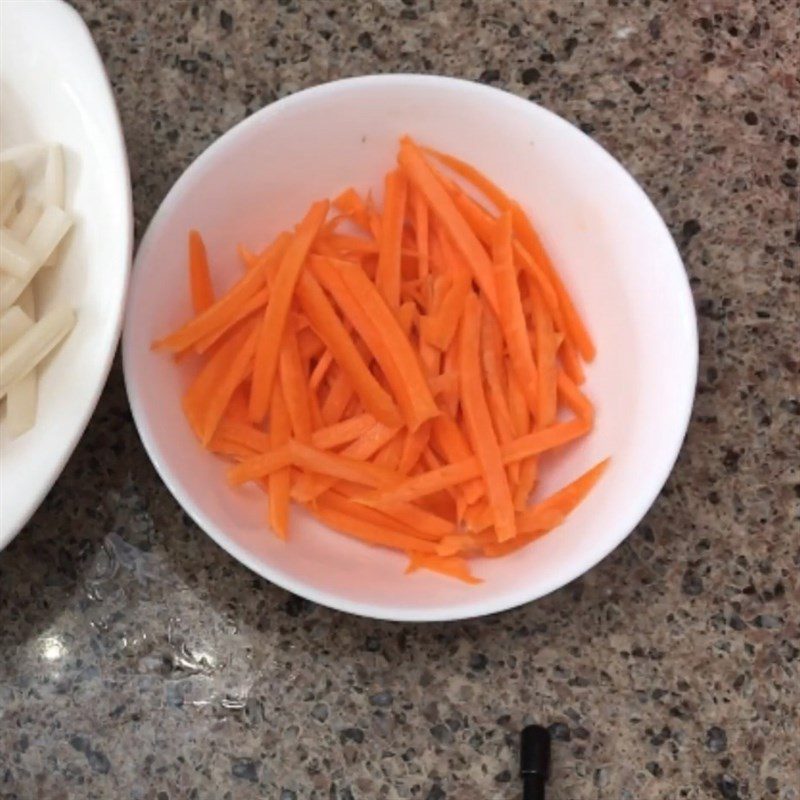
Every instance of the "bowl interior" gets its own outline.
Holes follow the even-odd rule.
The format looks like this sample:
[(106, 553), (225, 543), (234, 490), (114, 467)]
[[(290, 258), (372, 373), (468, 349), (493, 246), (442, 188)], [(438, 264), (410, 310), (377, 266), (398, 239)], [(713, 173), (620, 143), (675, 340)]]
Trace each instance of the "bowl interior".
[[(266, 108), (230, 131), (198, 158), (170, 192), (147, 232), (136, 259), (124, 345), (126, 379), (137, 424), (153, 461), (177, 499), (213, 538), (256, 572), (310, 599), (364, 615), (398, 619), (450, 619), (500, 610), (540, 596), (560, 586), (595, 564), (628, 534), (652, 502), (671, 469), (685, 431), (694, 387), (697, 348), (694, 313), (682, 264), (666, 228), (645, 195), (617, 162), (578, 130), (538, 106), (493, 89), (451, 79), (387, 75), (339, 82), (301, 93)], [(589, 369), (586, 388), (599, 410), (593, 435), (543, 462), (540, 493), (556, 489), (608, 454), (613, 462), (598, 487), (560, 529), (510, 558), (477, 561), (475, 570), (485, 583), (473, 588), (427, 573), (404, 576), (405, 557), (350, 541), (295, 510), (291, 541), (284, 545), (265, 529), (265, 497), (254, 489), (231, 490), (225, 482), (223, 464), (198, 446), (184, 421), (179, 400), (191, 371), (149, 351), (150, 340), (175, 327), (190, 314), (185, 269), (186, 232), (194, 226), (205, 236), (217, 288), (226, 287), (242, 271), (234, 251), (239, 241), (256, 250), (301, 216), (311, 200), (335, 194), (350, 185), (382, 195), (382, 176), (394, 163), (398, 137), (404, 134), (468, 160), (493, 178), (529, 211), (597, 342), (599, 356)]]
[[(60, 142), (64, 150), (67, 209), (76, 221), (64, 244), (58, 268), (42, 271), (35, 281), (39, 315), (57, 298), (73, 304), (78, 319), (71, 334), (39, 370), (38, 416), (34, 428), (14, 440), (0, 424), (2, 508), (0, 515), (0, 549), (7, 544), (32, 514), (54, 482), (75, 447), (93, 411), (108, 374), (120, 330), (130, 260), (132, 233), (130, 188), (124, 143), (110, 86), (91, 37), (79, 15), (65, 3), (3, 3), (0, 31), (0, 91), (2, 95), (2, 117), (0, 121), (0, 150), (30, 143)], [(35, 193), (43, 171), (44, 157), (31, 158), (23, 165)]]

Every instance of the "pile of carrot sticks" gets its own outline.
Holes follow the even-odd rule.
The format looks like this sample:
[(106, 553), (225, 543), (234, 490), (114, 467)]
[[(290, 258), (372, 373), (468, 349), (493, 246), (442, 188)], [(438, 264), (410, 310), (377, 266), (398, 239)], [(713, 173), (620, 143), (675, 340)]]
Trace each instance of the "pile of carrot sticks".
[(350, 187), (333, 200), (315, 201), (293, 231), (282, 232), (260, 254), (238, 246), (243, 274), (225, 293), (216, 297), (203, 241), (195, 230), (189, 233), (189, 281), (194, 317), (153, 345), (155, 349), (194, 358), (198, 369), (181, 402), (187, 419), (201, 446), (233, 462), (227, 475), (232, 486), (254, 481), (268, 493), (268, 525), (282, 539), (289, 535), (291, 502), (300, 503), (327, 526), (373, 545), (402, 550), (409, 558), (408, 571), (425, 568), (475, 584), (469, 558), (506, 556), (556, 528), (591, 490), (608, 462), (604, 460), (554, 494), (534, 502), (542, 454), (570, 444), (593, 430), (594, 406), (583, 392), (584, 364), (596, 357), (593, 342), (535, 229), (519, 204), (469, 164), (402, 138), (395, 168), (386, 175), (382, 209)]

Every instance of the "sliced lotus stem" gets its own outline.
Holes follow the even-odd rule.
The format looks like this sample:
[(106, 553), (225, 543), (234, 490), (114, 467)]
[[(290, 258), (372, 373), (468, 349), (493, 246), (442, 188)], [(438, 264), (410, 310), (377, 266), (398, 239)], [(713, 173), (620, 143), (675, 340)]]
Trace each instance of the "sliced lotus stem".
[(10, 435), (15, 438), (20, 436), (33, 427), (36, 419), (38, 400), (38, 378), (36, 366), (22, 378), (10, 386), (7, 394), (6, 405), (6, 422)]
[(16, 304), (32, 321), (36, 321), (36, 295), (33, 282), (31, 282), (20, 295)]
[(52, 351), (74, 326), (76, 314), (72, 308), (62, 305), (50, 310), (5, 351), (0, 356), (0, 397), (5, 396), (11, 386), (27, 374)]
[(13, 162), (0, 162), (0, 223), (5, 224), (6, 220), (11, 218), (12, 214), (16, 211), (16, 205), (23, 191), (24, 187), (18, 168)]
[[(65, 205), (63, 149), (59, 143), (49, 145), (44, 177), (44, 200), (47, 205), (52, 205), (63, 209)], [(45, 261), (44, 266), (49, 267), (56, 265), (59, 254), (59, 248), (57, 244)]]
[[(9, 387), (6, 400), (6, 422), (10, 435), (15, 438), (21, 435), (34, 426), (38, 403), (38, 378), (36, 366), (25, 375)], [(33, 326), (34, 311), (32, 287), (29, 286), (23, 294), (24, 301), (30, 308), (30, 312), (23, 310), (22, 303), (11, 310), (18, 310), (24, 317), (28, 329)]]
[(10, 147), (0, 151), (0, 165), (11, 163), (23, 172), (27, 171), (36, 161), (47, 148), (47, 144), (43, 143), (34, 143)]
[(47, 258), (53, 251), (72, 225), (72, 217), (56, 206), (46, 206), (25, 243), (35, 257), (31, 267), (24, 277), (5, 275), (0, 276), (0, 312), (13, 305), (26, 286), (34, 277)]
[(25, 242), (41, 216), (42, 210), (41, 205), (29, 196), (25, 196), (23, 200), (18, 212), (8, 226), (8, 230), (10, 231), (14, 238), (21, 242)]
[(36, 256), (25, 243), (20, 241), (6, 228), (0, 228), (0, 270), (16, 278), (24, 280), (31, 271), (35, 262)]
[(19, 306), (13, 306), (0, 316), (0, 353), (2, 353), (14, 344), (33, 324), (30, 316)]

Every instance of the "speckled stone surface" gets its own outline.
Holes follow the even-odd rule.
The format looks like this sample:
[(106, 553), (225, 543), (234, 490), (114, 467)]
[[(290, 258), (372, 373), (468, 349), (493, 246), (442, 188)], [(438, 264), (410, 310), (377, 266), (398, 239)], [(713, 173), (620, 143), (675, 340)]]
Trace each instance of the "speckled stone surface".
[(686, 446), (666, 489), (636, 533), (588, 575), (536, 604), (486, 620), (446, 625), (415, 626), (368, 622), (316, 607), (267, 584), (236, 564), (189, 521), (156, 477), (132, 426), (118, 365), (83, 441), (42, 508), (0, 559), (0, 797), (159, 800), (207, 798), (484, 800), (519, 798), (515, 745), (521, 724), (537, 719), (553, 726), (555, 800), (678, 798), (800, 799), (800, 532), (798, 516), (800, 239), (798, 195), (800, 144), (800, 25), (796, 0), (645, 2), (297, 2), (82, 1), (77, 4), (98, 42), (116, 92), (129, 148), (139, 235), (175, 178), (214, 138), (261, 105), (322, 80), (377, 71), (435, 72), (486, 81), (542, 103), (582, 127), (618, 157), (640, 180), (668, 222), (684, 255), (700, 316), (701, 364), (698, 397)]

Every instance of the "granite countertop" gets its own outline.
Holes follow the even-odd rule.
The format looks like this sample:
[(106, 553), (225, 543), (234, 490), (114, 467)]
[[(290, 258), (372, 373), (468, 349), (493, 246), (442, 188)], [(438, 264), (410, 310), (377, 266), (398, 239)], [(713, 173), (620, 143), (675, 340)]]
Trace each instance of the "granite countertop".
[(662, 496), (632, 536), (589, 574), (542, 601), (490, 619), (420, 626), (370, 622), (314, 606), (251, 575), (194, 526), (162, 485), (138, 441), (117, 364), (96, 414), (70, 464), (30, 524), (0, 557), (0, 798), (15, 798), (208, 798), (485, 800), (519, 798), (515, 747), (520, 726), (536, 719), (552, 726), (555, 764), (550, 797), (560, 800), (675, 798), (800, 798), (797, 733), (800, 728), (800, 543), (798, 517), (799, 262), (800, 48), (796, 2), (777, 0), (493, 2), (322, 2), (82, 0), (75, 2), (95, 36), (115, 89), (129, 149), (139, 236), (169, 187), (196, 155), (231, 125), (275, 98), (339, 76), (391, 71), (439, 72), (491, 83), (551, 108), (596, 138), (632, 171), (665, 216), (686, 261), (700, 318), (701, 360), (697, 400), (685, 448)]

